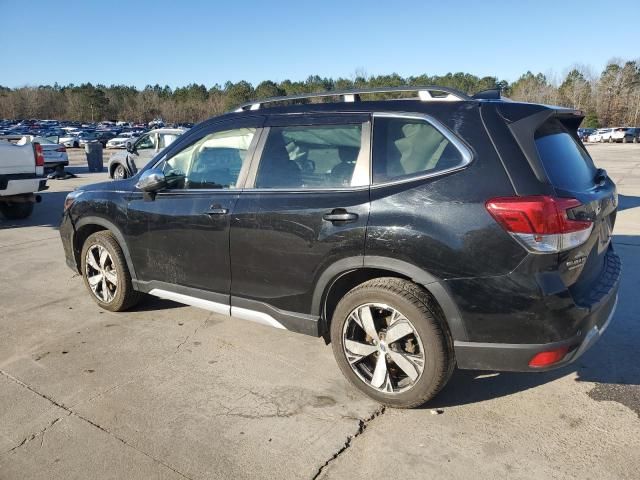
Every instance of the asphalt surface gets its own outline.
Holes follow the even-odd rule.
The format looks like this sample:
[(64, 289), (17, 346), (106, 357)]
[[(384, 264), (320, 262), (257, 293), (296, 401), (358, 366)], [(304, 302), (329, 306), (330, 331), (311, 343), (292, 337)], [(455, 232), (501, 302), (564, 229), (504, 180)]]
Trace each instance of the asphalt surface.
[(105, 179), (107, 174), (89, 174), (81, 165), (70, 168), (79, 178), (49, 181), (51, 187), (28, 221), (0, 223), (0, 479), (247, 478), (419, 478), (619, 478), (638, 479), (640, 468), (640, 311), (637, 298), (640, 285), (640, 145), (596, 145), (588, 147), (595, 159), (618, 184), (621, 202), (613, 241), (623, 261), (623, 277), (617, 314), (603, 339), (573, 366), (545, 374), (512, 374), (457, 371), (446, 389), (425, 408), (410, 411), (384, 410), (346, 383), (322, 340), (273, 329), (166, 301), (148, 299), (134, 311), (116, 314), (100, 310), (89, 297), (80, 278), (66, 267), (57, 230), (64, 196), (76, 186)]

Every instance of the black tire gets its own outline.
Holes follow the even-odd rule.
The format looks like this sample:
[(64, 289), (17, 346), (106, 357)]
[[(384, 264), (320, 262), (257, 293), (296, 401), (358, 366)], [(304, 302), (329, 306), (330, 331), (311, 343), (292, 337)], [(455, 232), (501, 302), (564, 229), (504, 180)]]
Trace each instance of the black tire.
[(32, 213), (34, 208), (34, 202), (24, 202), (6, 203), (2, 202), (4, 203), (0, 203), (0, 211), (6, 219), (13, 220), (27, 219)]
[(78, 142), (74, 142), (73, 144), (73, 148), (79, 148), (79, 144)]
[[(366, 282), (349, 291), (338, 304), (333, 315), (330, 330), (333, 352), (341, 371), (353, 385), (370, 397), (383, 404), (396, 408), (413, 408), (421, 405), (434, 397), (446, 384), (452, 375), (455, 365), (453, 342), (447, 326), (438, 306), (429, 294), (413, 283), (398, 278), (378, 278)], [(365, 383), (352, 369), (343, 348), (343, 329), (350, 313), (358, 307), (370, 303), (382, 303), (394, 308), (408, 319), (420, 337), (424, 348), (424, 368), (420, 377), (408, 390), (391, 393), (382, 392)]]
[(123, 165), (118, 163), (114, 169), (113, 172), (112, 178), (116, 180), (124, 179), (128, 178), (128, 175), (126, 170), (124, 166)]
[[(124, 311), (132, 307), (137, 304), (142, 296), (140, 292), (134, 290), (126, 261), (122, 250), (113, 234), (108, 231), (99, 231), (89, 236), (84, 243), (82, 248), (81, 259), (82, 276), (85, 284), (95, 302), (101, 307), (106, 310), (114, 312)], [(100, 300), (94, 293), (89, 284), (87, 277), (87, 253), (91, 247), (99, 245), (105, 248), (111, 256), (113, 268), (115, 269), (118, 280), (118, 286), (112, 300), (108, 302)]]

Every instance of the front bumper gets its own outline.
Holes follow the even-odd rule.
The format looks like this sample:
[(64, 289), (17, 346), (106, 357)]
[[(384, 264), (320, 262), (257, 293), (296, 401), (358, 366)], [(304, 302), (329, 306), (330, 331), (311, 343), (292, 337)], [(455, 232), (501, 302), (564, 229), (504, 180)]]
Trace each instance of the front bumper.
[(64, 212), (62, 220), (59, 229), (59, 231), (65, 255), (66, 264), (73, 270), (79, 273), (79, 269), (76, 260), (73, 242), (75, 231), (74, 227), (70, 218), (68, 212)]

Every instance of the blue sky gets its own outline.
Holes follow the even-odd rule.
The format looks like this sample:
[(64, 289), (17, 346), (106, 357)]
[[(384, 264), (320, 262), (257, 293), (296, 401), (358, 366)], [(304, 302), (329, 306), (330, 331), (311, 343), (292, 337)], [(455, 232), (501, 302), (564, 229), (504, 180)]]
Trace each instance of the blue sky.
[(624, 13), (634, 2), (622, 2), (615, 16), (606, 2), (547, 0), (514, 2), (430, 1), (293, 1), (172, 1), (104, 0), (26, 1), (0, 0), (0, 47), (3, 52), (0, 85), (11, 86), (85, 82), (142, 86), (157, 83), (174, 87), (196, 82), (207, 86), (245, 79), (256, 85), (262, 80), (304, 80), (309, 74), (352, 78), (357, 70), (372, 74), (398, 73), (403, 76), (463, 71), (481, 76), (492, 75), (511, 81), (526, 71), (562, 74), (574, 64), (588, 64), (598, 73), (611, 57), (640, 58), (640, 29), (637, 12)]

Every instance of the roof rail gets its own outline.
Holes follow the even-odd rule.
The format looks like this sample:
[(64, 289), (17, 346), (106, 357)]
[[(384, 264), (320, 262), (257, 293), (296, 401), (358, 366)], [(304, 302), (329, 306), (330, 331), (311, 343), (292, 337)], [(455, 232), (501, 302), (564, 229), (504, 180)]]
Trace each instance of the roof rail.
[(304, 100), (305, 99), (327, 97), (342, 97), (344, 102), (353, 102), (360, 101), (360, 95), (367, 94), (385, 93), (416, 92), (420, 100), (425, 101), (458, 101), (471, 100), (472, 98), (461, 92), (447, 87), (433, 86), (402, 86), (398, 87), (381, 87), (360, 89), (344, 90), (335, 90), (313, 93), (268, 98), (245, 103), (239, 106), (235, 111), (238, 112), (249, 110), (258, 110), (265, 104), (288, 101)]

